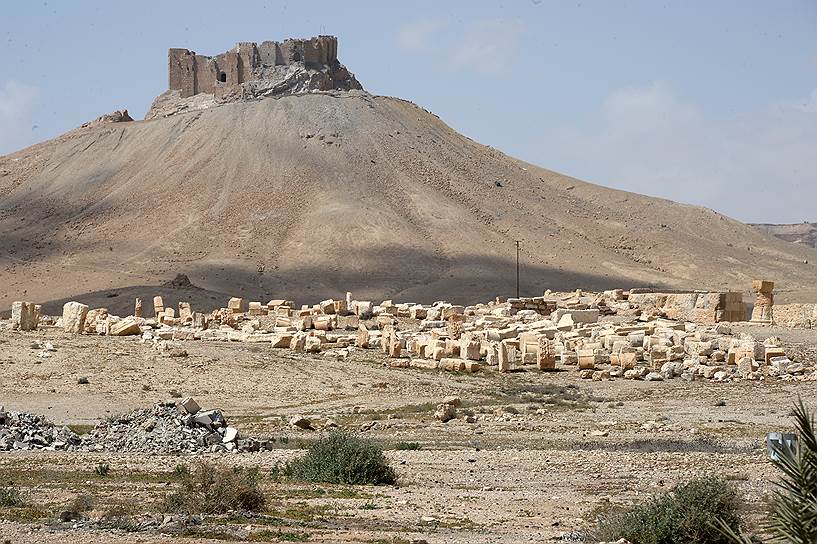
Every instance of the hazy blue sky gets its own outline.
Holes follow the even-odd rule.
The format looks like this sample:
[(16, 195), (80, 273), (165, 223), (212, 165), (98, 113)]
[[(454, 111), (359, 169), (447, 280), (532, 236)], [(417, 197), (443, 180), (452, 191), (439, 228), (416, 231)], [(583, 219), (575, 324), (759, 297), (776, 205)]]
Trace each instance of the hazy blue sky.
[(228, 50), (237, 42), (331, 34), (339, 36), (339, 57), (370, 92), (407, 98), (430, 110), (464, 134), (525, 160), (597, 183), (710, 207), (746, 221), (791, 222), (817, 219), (817, 1), (573, 1), (523, 0), (498, 2), (478, 1), (240, 2), (64, 2), (50, 1), (7, 3), (0, 16), (3, 44), (0, 59), (0, 153), (6, 153), (61, 133), (109, 111), (127, 107), (135, 118), (143, 116), (153, 98), (167, 88), (167, 48), (183, 46), (209, 56)]

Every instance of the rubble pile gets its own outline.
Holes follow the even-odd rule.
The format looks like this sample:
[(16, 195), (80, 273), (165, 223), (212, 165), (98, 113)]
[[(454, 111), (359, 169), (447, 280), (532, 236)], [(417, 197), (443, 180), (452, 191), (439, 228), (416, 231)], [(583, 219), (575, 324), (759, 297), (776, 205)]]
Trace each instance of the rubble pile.
[[(745, 333), (733, 334), (729, 322), (746, 321), (748, 311), (740, 293), (635, 289), (586, 293), (580, 290), (569, 293), (545, 292), (542, 297), (499, 299), (466, 307), (441, 301), (430, 304), (358, 301), (349, 292), (344, 299), (297, 307), (291, 300), (277, 299), (265, 303), (233, 297), (225, 307), (207, 314), (194, 311), (188, 301), (166, 307), (161, 296), (153, 297), (153, 317), (144, 317), (146, 310), (141, 298), (135, 301), (133, 315), (123, 318), (109, 314), (105, 308), (91, 309), (77, 302), (66, 302), (62, 317), (55, 323), (67, 332), (120, 336), (140, 336), (142, 342), (151, 342), (163, 356), (184, 357), (187, 351), (169, 343), (195, 340), (256, 343), (300, 352), (347, 358), (357, 349), (377, 349), (386, 356), (388, 366), (433, 369), (459, 372), (576, 369), (580, 378), (596, 380), (622, 378), (655, 381), (676, 378), (720, 381), (777, 379), (788, 380), (817, 380), (817, 371), (810, 362), (789, 359), (778, 337), (759, 339)], [(759, 296), (753, 316), (761, 315), (763, 324), (773, 323), (773, 282), (757, 281), (752, 284)], [(38, 312), (32, 303), (15, 301), (15, 328), (36, 328)], [(810, 327), (817, 323), (817, 307), (806, 321), (796, 326)], [(179, 449), (192, 440), (200, 449), (199, 434), (179, 440)], [(173, 425), (194, 434), (187, 425), (174, 421)], [(219, 432), (217, 425), (206, 432)]]
[(80, 446), (81, 440), (79, 436), (67, 427), (54, 425), (43, 416), (24, 412), (6, 411), (0, 405), (0, 451), (21, 450), (55, 450), (74, 451)]
[(180, 402), (170, 401), (158, 403), (148, 409), (137, 409), (123, 415), (111, 418), (97, 425), (83, 440), (83, 446), (86, 450), (136, 453), (161, 454), (242, 451), (257, 451), (266, 444), (256, 440), (240, 438), (238, 430), (228, 425), (220, 410), (202, 410), (193, 398), (185, 398)]

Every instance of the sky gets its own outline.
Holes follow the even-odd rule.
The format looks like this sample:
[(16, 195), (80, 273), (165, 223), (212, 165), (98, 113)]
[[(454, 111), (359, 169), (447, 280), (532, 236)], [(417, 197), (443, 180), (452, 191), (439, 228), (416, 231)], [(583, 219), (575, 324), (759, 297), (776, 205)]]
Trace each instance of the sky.
[(595, 183), (708, 207), (746, 222), (817, 222), (817, 0), (552, 1), (544, 0), (382, 2), (292, 1), (192, 2), (58, 1), (13, 2), (2, 9), (0, 69), (0, 155), (62, 133), (112, 110), (127, 108), (135, 119), (143, 117), (155, 96), (167, 89), (167, 48), (184, 47), (208, 56), (224, 52), (240, 41), (259, 41), (329, 34), (339, 36), (339, 57), (370, 93), (406, 98), (437, 114), (452, 127), (478, 141), (535, 164)]

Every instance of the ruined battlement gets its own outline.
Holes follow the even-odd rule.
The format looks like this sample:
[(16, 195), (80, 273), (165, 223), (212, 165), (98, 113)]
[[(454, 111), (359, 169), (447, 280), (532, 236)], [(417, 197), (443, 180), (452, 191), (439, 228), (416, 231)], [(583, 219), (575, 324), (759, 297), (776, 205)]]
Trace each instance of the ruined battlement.
[(326, 67), (333, 72), (340, 67), (337, 58), (337, 38), (333, 36), (320, 36), (307, 39), (289, 39), (282, 42), (265, 41), (260, 44), (249, 42), (240, 42), (231, 50), (213, 57), (201, 55), (184, 48), (170, 48), (168, 54), (168, 68), (169, 90), (179, 92), (182, 99), (201, 93), (213, 94), (217, 100), (238, 92), (243, 84), (255, 80), (263, 79), (265, 70), (274, 69), (278, 66), (288, 66), (296, 64), (306, 68), (319, 70)]

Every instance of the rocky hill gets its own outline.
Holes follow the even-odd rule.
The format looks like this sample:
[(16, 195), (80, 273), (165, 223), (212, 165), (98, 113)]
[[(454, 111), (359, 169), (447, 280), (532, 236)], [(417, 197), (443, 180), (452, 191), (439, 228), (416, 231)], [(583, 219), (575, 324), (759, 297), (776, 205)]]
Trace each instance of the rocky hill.
[(754, 224), (753, 226), (766, 233), (786, 241), (801, 244), (813, 248), (817, 248), (817, 223), (812, 223), (805, 222), (794, 224)]
[(815, 277), (817, 250), (781, 241), (711, 210), (593, 185), (516, 159), (458, 134), (436, 116), (407, 101), (352, 91), (322, 92), (226, 103), (207, 109), (150, 120), (92, 124), (0, 159), (0, 307), (20, 298), (42, 302), (52, 311), (66, 298), (85, 300), (120, 312), (130, 307), (132, 295), (150, 296), (178, 273), (186, 273), (198, 289), (181, 293), (201, 309), (223, 305), (226, 293), (262, 300), (280, 297), (308, 302), (353, 291), (355, 297), (427, 302), (442, 298), (458, 302), (480, 301), (515, 292), (515, 240), (521, 240), (522, 295), (540, 294), (544, 289), (605, 288), (654, 285), (659, 286), (747, 290), (752, 278), (775, 279), (780, 302), (788, 297), (817, 299)]

